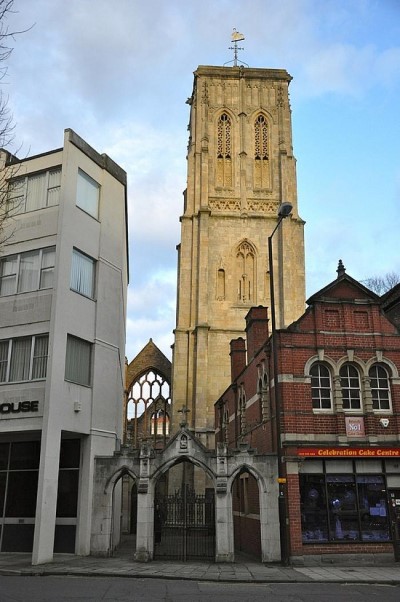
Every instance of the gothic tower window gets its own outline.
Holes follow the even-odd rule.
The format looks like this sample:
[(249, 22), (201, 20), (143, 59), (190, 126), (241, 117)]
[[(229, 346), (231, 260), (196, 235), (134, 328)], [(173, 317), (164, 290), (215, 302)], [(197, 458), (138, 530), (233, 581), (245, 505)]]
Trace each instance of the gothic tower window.
[(231, 120), (227, 113), (223, 112), (218, 120), (217, 129), (217, 159), (216, 182), (216, 186), (225, 188), (232, 186), (232, 160), (231, 137)]
[(267, 121), (264, 115), (259, 115), (255, 121), (254, 128), (254, 187), (258, 189), (269, 187), (269, 171), (268, 126)]
[(237, 298), (238, 302), (247, 304), (255, 302), (255, 296), (254, 292), (255, 288), (255, 251), (252, 245), (248, 241), (244, 241), (239, 246), (236, 254), (237, 276)]

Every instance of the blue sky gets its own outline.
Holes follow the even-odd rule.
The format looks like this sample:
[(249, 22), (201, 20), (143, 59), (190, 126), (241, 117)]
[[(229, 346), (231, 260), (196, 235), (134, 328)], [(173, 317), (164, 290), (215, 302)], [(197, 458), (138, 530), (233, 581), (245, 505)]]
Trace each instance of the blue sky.
[(234, 27), (246, 36), (240, 58), (252, 67), (285, 68), (294, 77), (290, 87), (295, 155), (297, 159), (299, 213), (305, 221), (307, 295), (311, 294), (335, 278), (338, 259), (342, 258), (349, 274), (358, 279), (400, 270), (399, 238), (400, 218), (400, 0), (145, 0), (15, 0), (15, 13), (9, 21), (10, 30), (32, 28), (16, 38), (3, 91), (7, 94), (16, 125), (15, 147), (23, 157), (62, 146), (64, 128), (70, 127), (100, 152), (106, 152), (128, 172), (131, 270), (128, 302), (127, 357), (131, 360), (151, 338), (169, 357), (175, 320), (176, 248), (180, 236), (179, 219), (183, 205), (182, 193), (186, 185), (186, 157), (188, 110), (185, 100), (192, 94), (193, 72), (199, 65), (221, 65), (232, 59), (230, 36)]

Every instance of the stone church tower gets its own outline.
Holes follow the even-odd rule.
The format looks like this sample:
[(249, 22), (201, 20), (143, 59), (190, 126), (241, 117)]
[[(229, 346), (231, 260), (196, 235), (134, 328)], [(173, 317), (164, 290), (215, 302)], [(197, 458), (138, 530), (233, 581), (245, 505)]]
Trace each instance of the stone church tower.
[(291, 77), (285, 70), (235, 67), (200, 66), (194, 74), (193, 94), (188, 101), (190, 109), (187, 189), (184, 196), (184, 210), (181, 220), (181, 243), (178, 248), (178, 289), (177, 318), (173, 359), (173, 431), (183, 416), (177, 411), (185, 406), (189, 411), (185, 419), (206, 446), (213, 445), (214, 403), (230, 383), (229, 341), (242, 335), (245, 322), (244, 317), (252, 306), (269, 305), (269, 279), (267, 239), (276, 225), (278, 208), (286, 200), (293, 205), (292, 215), (283, 221), (273, 240), (273, 254), (277, 327), (286, 326), (303, 314), (305, 297), (303, 222), (297, 211), (296, 161), (293, 155), (291, 119), (288, 90)]

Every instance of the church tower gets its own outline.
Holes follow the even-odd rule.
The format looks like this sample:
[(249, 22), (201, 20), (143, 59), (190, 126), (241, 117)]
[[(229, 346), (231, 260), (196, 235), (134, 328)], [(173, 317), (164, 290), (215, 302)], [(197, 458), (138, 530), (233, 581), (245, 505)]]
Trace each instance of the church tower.
[(252, 306), (269, 305), (268, 237), (276, 226), (279, 205), (285, 201), (293, 205), (292, 215), (283, 221), (273, 240), (274, 283), (277, 327), (286, 326), (303, 314), (305, 297), (303, 222), (298, 215), (296, 173), (296, 162), (293, 155), (291, 119), (288, 89), (292, 77), (284, 70), (240, 67), (236, 65), (232, 67), (201, 66), (195, 71), (193, 93), (187, 102), (190, 106), (187, 189), (184, 195), (184, 210), (181, 220), (181, 242), (178, 248), (178, 293), (173, 366), (173, 430), (177, 428), (182, 416), (177, 410), (187, 410), (185, 420), (206, 446), (213, 445), (214, 403), (230, 383), (229, 342), (243, 334), (246, 314)]

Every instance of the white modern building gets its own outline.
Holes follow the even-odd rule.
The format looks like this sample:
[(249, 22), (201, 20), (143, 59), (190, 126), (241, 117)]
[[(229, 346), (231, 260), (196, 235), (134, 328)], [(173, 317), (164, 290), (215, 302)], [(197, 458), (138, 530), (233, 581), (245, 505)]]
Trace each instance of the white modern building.
[(0, 151), (1, 168), (9, 183), (9, 202), (13, 204), (13, 218), (8, 220), (4, 233), (8, 238), (0, 249), (0, 551), (32, 551), (32, 564), (52, 561), (54, 551), (89, 555), (92, 524), (94, 457), (111, 455), (118, 448), (122, 433), (122, 403), (124, 388), (126, 297), (128, 271), (126, 173), (105, 154), (99, 154), (71, 130), (66, 129), (62, 148), (21, 160)]

